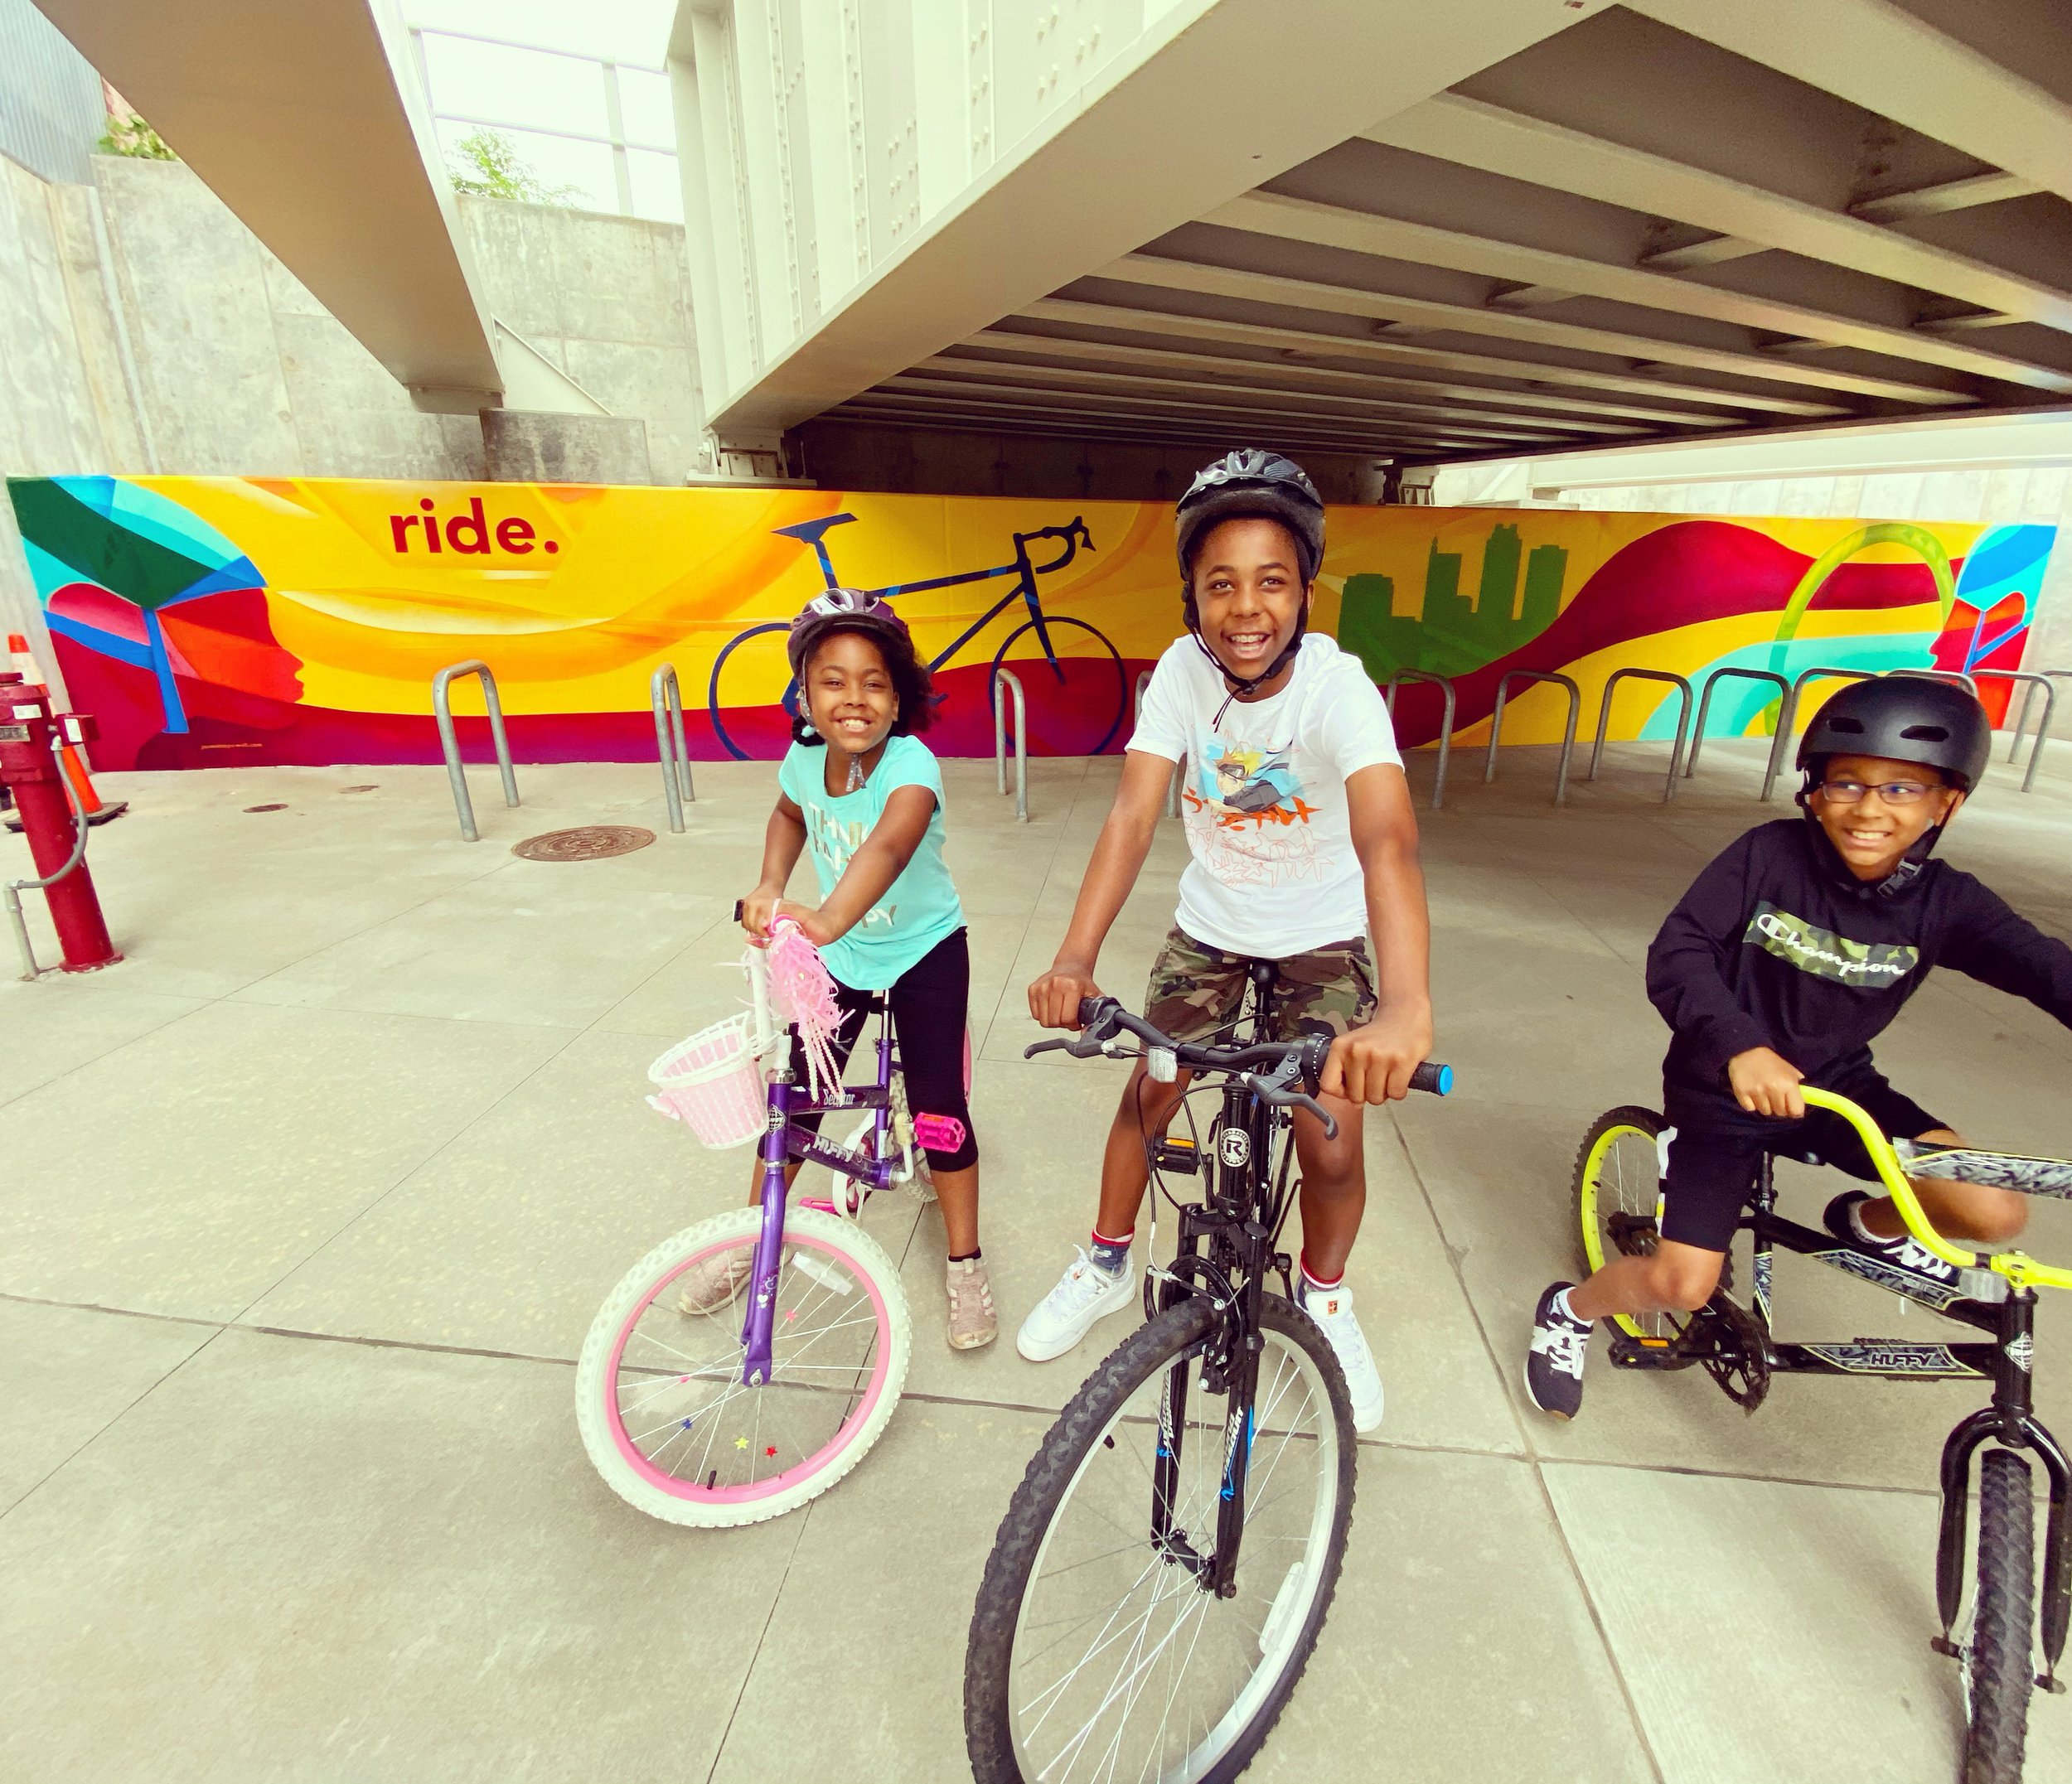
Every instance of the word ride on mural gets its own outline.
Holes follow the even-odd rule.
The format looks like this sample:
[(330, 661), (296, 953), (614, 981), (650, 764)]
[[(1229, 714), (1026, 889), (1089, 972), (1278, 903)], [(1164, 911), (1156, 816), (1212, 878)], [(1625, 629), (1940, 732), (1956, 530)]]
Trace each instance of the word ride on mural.
[[(471, 497), (464, 511), (448, 517), (443, 525), (444, 544), (433, 498), (420, 499), (418, 513), (390, 514), (388, 517), (391, 539), (397, 554), (409, 554), (415, 545), (434, 555), (444, 549), (462, 555), (487, 555), (491, 552), (491, 534), (481, 496)], [(494, 526), (495, 547), (512, 555), (525, 555), (534, 551), (535, 534), (531, 521), (515, 515), (498, 520)], [(539, 549), (549, 554), (559, 552), (559, 542), (550, 537), (540, 541)]]

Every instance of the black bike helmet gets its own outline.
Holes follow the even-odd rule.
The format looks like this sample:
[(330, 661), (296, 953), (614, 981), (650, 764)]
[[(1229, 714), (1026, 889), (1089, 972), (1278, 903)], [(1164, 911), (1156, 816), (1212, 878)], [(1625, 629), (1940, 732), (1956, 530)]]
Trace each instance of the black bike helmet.
[(1325, 533), (1324, 506), (1314, 485), (1298, 465), (1281, 455), (1260, 448), (1240, 448), (1199, 471), (1175, 509), (1176, 551), (1182, 578), (1184, 621), (1199, 648), (1214, 665), (1234, 697), (1249, 694), (1277, 675), (1300, 650), (1306, 626), (1307, 604), (1300, 613), (1290, 642), (1261, 674), (1247, 679), (1232, 675), (1200, 636), (1198, 613), (1192, 587), (1192, 562), (1197, 544), (1215, 524), (1234, 518), (1262, 518), (1281, 523), (1296, 539), (1300, 572), (1305, 591), (1314, 581), (1322, 558)]
[(801, 676), (814, 647), (831, 631), (845, 631), (879, 636), (911, 655), (912, 646), (908, 628), (889, 604), (871, 592), (836, 587), (813, 598), (792, 623), (787, 642), (787, 660), (794, 676)]
[(1811, 776), (1828, 756), (1854, 754), (1920, 764), (1937, 769), (1949, 785), (1967, 793), (1975, 787), (1986, 769), (1992, 742), (1992, 723), (1975, 694), (1954, 681), (1898, 671), (1847, 687), (1823, 704), (1799, 743), (1796, 765)]

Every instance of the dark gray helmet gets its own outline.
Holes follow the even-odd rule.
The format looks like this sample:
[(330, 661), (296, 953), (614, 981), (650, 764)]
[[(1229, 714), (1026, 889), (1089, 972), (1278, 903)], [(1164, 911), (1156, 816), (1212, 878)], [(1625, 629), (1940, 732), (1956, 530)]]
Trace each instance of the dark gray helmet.
[(787, 658), (794, 676), (803, 674), (806, 663), (821, 639), (832, 631), (846, 631), (875, 636), (912, 652), (911, 637), (904, 622), (889, 605), (874, 592), (835, 587), (815, 597), (792, 621), (787, 643)]
[(1236, 449), (1198, 472), (1175, 510), (1177, 554), (1184, 583), (1190, 583), (1194, 543), (1218, 521), (1236, 517), (1261, 517), (1280, 521), (1295, 536), (1300, 557), (1300, 570), (1305, 584), (1314, 583), (1321, 560), (1324, 541), (1324, 504), (1302, 468), (1282, 455), (1260, 448)]
[(1798, 745), (1797, 766), (1805, 771), (1832, 755), (1854, 754), (1921, 764), (1939, 770), (1948, 784), (1968, 793), (1978, 783), (1987, 764), (1992, 740), (1991, 722), (1975, 694), (1953, 681), (1899, 672), (1855, 684), (1834, 695), (1822, 707)]

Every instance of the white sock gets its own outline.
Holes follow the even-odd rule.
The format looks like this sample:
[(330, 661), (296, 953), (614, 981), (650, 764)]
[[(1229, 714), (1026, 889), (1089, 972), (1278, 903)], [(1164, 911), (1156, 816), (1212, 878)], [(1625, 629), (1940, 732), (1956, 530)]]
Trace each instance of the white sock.
[(1586, 1326), (1590, 1323), (1575, 1313), (1570, 1302), (1571, 1289), (1564, 1288), (1556, 1294), (1552, 1303), (1552, 1309), (1566, 1319), (1575, 1324)]
[(1861, 1218), (1861, 1210), (1867, 1205), (1866, 1201), (1860, 1200), (1849, 1204), (1848, 1220), (1852, 1232), (1862, 1242), (1876, 1246), (1881, 1246), (1891, 1242), (1867, 1229)]

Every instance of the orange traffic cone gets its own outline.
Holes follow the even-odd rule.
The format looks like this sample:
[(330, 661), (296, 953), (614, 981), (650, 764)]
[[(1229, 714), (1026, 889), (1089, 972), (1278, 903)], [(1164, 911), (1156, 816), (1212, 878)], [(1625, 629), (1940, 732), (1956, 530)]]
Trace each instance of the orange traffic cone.
[[(104, 824), (121, 815), (128, 808), (128, 801), (104, 802), (99, 797), (83, 760), (71, 744), (61, 746), (61, 766), (79, 810), (85, 814), (90, 826)], [(23, 634), (8, 634), (7, 648), (13, 667), (29, 680), (48, 687), (48, 679), (43, 675)], [(11, 817), (6, 820), (8, 829), (19, 830), (22, 827), (19, 819)]]

